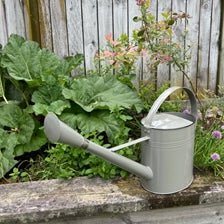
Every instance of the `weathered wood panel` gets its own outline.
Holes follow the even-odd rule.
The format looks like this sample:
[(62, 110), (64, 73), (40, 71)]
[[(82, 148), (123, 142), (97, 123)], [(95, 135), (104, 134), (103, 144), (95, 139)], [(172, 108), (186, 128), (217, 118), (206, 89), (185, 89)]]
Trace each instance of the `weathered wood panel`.
[(127, 7), (127, 0), (113, 0), (113, 22), (114, 38), (117, 39), (120, 35), (122, 33), (126, 33), (127, 35), (128, 29), (128, 24)]
[(98, 23), (99, 41), (99, 48), (103, 47), (106, 45), (106, 41), (105, 36), (113, 32), (112, 15), (113, 10), (112, 7), (112, 1), (98, 0)]
[[(198, 61), (198, 48), (199, 36), (199, 32), (200, 6), (200, 1), (196, 0), (192, 0), (187, 2), (187, 8), (186, 12), (192, 17), (187, 21), (186, 32), (187, 30), (186, 43), (186, 47), (190, 46), (190, 62), (188, 67), (186, 71), (188, 75), (192, 81), (193, 86), (196, 88), (197, 84), (197, 79), (198, 65), (197, 67)], [(189, 87), (190, 86), (188, 82), (186, 81), (185, 80), (185, 85)]]
[(5, 3), (4, 1), (0, 1), (0, 43), (3, 45), (5, 45), (7, 41), (8, 36), (7, 27), (6, 19), (5, 8)]
[[(186, 50), (185, 45), (185, 33), (184, 35), (186, 28), (186, 19), (182, 19), (181, 21), (180, 19), (174, 27), (173, 31), (175, 35), (174, 36), (173, 41), (178, 42), (180, 46), (183, 50), (184, 51)], [(179, 68), (175, 66), (171, 66), (171, 73), (170, 82), (171, 86), (182, 86), (184, 82), (183, 72), (179, 71)], [(172, 3), (172, 11), (175, 12), (186, 12), (186, 0), (173, 0)], [(184, 55), (179, 56), (182, 58), (179, 58), (183, 60), (185, 59)], [(185, 71), (185, 67), (183, 70)]]
[[(145, 80), (149, 80), (151, 82), (155, 82), (155, 88), (156, 86), (157, 74), (157, 70), (153, 71), (152, 70), (150, 66), (150, 58), (148, 56), (144, 56), (143, 58), (143, 62), (142, 62), (143, 64), (141, 79)], [(150, 6), (150, 11), (153, 15), (153, 17), (154, 15), (157, 22), (158, 18), (158, 1), (153, 1)]]
[(217, 21), (214, 23), (212, 22), (211, 25), (211, 32), (210, 45), (209, 64), (208, 88), (211, 89), (215, 90), (216, 89), (217, 81), (218, 67), (219, 47), (220, 27), (221, 11), (220, 2), (216, 0), (217, 1), (213, 1), (212, 9), (212, 13), (211, 20), (213, 21), (213, 20)]
[(13, 33), (15, 33), (24, 37), (26, 37), (26, 31), (24, 15), (23, 13), (24, 1), (20, 0), (15, 1), (9, 0), (5, 0), (7, 1), (2, 1), (2, 5), (4, 2), (5, 16), (5, 21), (7, 26), (8, 36)]
[[(16, 33), (29, 39), (33, 39), (39, 41), (42, 47), (46, 47), (52, 50), (60, 56), (73, 55), (77, 53), (83, 53), (85, 57), (85, 61), (84, 65), (87, 70), (95, 68), (94, 59), (96, 52), (106, 44), (105, 35), (111, 32), (115, 38), (119, 37), (121, 33), (127, 33), (131, 40), (132, 31), (141, 25), (132, 21), (133, 17), (140, 14), (139, 8), (136, 4), (136, 0), (56, 0), (52, 1), (48, 0), (0, 0), (0, 43), (4, 45), (7, 41), (8, 36), (12, 33)], [(220, 30), (221, 0), (152, 0), (150, 9), (157, 19), (161, 20), (161, 12), (166, 10), (173, 11), (182, 11), (188, 13), (191, 17), (187, 22), (183, 21), (179, 22), (174, 30), (183, 49), (191, 44), (191, 57), (188, 69), (186, 66), (186, 71), (191, 78), (194, 85), (198, 88), (208, 88), (215, 90), (218, 82), (223, 84), (223, 69), (219, 69), (219, 78), (217, 75), (218, 71), (218, 62), (220, 49), (219, 46)], [(137, 63), (136, 74), (137, 79), (147, 79), (155, 82), (156, 86), (160, 86), (164, 83), (168, 81), (173, 85), (189, 85), (182, 73), (165, 64), (159, 65), (156, 73), (149, 70), (148, 63), (149, 59), (140, 59)], [(188, 31), (186, 37), (179, 35), (184, 30)], [(219, 65), (222, 66), (221, 61)]]
[(49, 0), (39, 0), (38, 4), (39, 14), (39, 22), (40, 32), (41, 46), (48, 49), (53, 50), (52, 32), (51, 20), (50, 5)]
[(210, 23), (211, 25), (211, 19), (212, 1), (208, 0), (203, 0), (201, 1), (200, 14), (200, 23), (199, 32), (200, 30), (199, 37), (199, 41), (198, 62), (198, 70), (197, 87), (200, 88), (206, 88), (208, 87), (209, 65), (209, 47), (211, 36), (211, 28)]
[[(141, 24), (138, 22), (134, 22), (133, 19), (135, 16), (139, 16), (140, 14), (139, 7), (135, 4), (132, 3), (134, 2), (129, 0), (128, 3), (128, 31), (129, 39), (131, 40), (132, 35), (134, 30), (139, 28)], [(142, 78), (143, 70), (143, 61), (140, 57), (136, 63), (136, 81), (139, 82), (143, 77)]]
[(65, 1), (63, 0), (58, 0), (56, 1), (51, 1), (49, 2), (50, 4), (51, 22), (52, 32), (53, 48), (54, 52), (63, 57), (67, 55), (68, 55), (68, 51), (67, 30), (66, 16), (65, 9)]
[(74, 55), (78, 53), (83, 53), (83, 32), (82, 27), (81, 0), (66, 0), (66, 6), (67, 24), (68, 44), (69, 55)]
[(97, 23), (97, 7), (96, 0), (82, 0), (82, 6), (83, 20), (84, 40), (84, 49), (85, 61), (85, 65), (87, 69), (95, 69), (94, 60), (95, 55), (98, 50), (98, 42)]
[[(161, 64), (158, 66), (157, 73), (157, 86), (159, 87), (164, 83), (170, 81), (171, 74), (170, 73), (170, 66), (165, 64)], [(158, 20), (162, 20), (164, 18), (161, 15), (162, 12), (165, 11), (171, 11), (172, 9), (172, 1), (170, 0), (166, 0), (168, 1), (158, 1)]]
[(220, 39), (221, 42), (220, 47), (220, 53), (218, 67), (218, 84), (222, 86), (224, 86), (224, 62), (223, 64), (224, 58), (224, 32), (223, 34), (224, 30), (224, 3), (222, 0), (221, 3), (221, 7), (220, 5), (221, 11), (221, 23), (220, 34), (221, 32)]

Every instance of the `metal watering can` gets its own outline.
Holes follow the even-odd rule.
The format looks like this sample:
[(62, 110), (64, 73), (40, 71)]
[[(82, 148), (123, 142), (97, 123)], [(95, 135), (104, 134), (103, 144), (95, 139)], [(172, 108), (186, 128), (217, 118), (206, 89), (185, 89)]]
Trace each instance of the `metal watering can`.
[[(154, 103), (146, 117), (142, 119), (142, 135), (139, 139), (108, 149), (94, 143), (86, 139), (70, 127), (58, 119), (56, 115), (49, 112), (44, 121), (45, 134), (52, 143), (58, 142), (82, 148), (136, 175), (140, 177), (141, 183), (144, 189), (151, 192), (159, 194), (168, 194), (180, 191), (188, 187), (193, 180), (193, 164), (194, 142), (195, 128), (197, 117), (197, 105), (195, 97), (193, 93), (190, 89), (183, 87), (171, 87), (161, 94)], [(178, 112), (164, 113), (156, 113), (161, 105), (170, 94), (179, 89), (183, 89), (188, 95), (191, 105), (191, 114), (187, 114)], [(141, 164), (118, 154), (115, 151), (141, 142)]]

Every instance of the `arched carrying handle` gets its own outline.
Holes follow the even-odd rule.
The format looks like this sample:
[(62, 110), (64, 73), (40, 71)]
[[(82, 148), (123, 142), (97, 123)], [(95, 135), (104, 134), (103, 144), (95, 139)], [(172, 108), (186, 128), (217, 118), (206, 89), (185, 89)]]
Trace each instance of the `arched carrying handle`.
[(163, 92), (157, 99), (152, 106), (147, 116), (144, 120), (144, 125), (146, 126), (150, 126), (153, 118), (162, 104), (166, 99), (167, 97), (177, 90), (182, 89), (187, 93), (190, 100), (191, 106), (191, 113), (197, 120), (197, 104), (196, 99), (194, 94), (189, 88), (183, 87), (177, 87), (173, 86), (175, 87), (171, 87)]

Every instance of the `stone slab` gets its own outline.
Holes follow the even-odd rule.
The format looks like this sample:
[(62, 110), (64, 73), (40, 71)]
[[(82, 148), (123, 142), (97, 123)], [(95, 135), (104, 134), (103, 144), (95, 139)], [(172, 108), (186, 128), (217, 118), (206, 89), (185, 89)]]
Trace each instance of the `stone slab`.
[[(192, 206), (188, 206), (163, 209), (159, 209), (140, 212), (136, 212), (120, 214), (112, 214), (104, 215), (89, 217), (75, 217), (70, 219), (68, 218), (56, 220), (48, 222), (48, 224), (102, 224), (100, 223), (107, 224), (224, 224), (224, 202), (219, 204), (211, 204)], [(38, 224), (46, 224), (42, 222)]]
[(138, 178), (134, 177), (130, 177), (125, 180), (121, 179), (110, 181), (106, 181), (99, 178), (91, 178), (83, 177), (65, 181), (61, 180), (40, 181), (14, 184), (6, 184), (0, 185), (0, 193), (1, 197), (0, 204), (0, 223), (38, 223), (60, 218), (70, 218), (107, 214), (122, 214), (140, 211), (148, 211), (157, 208), (165, 208), (177, 206), (208, 204), (216, 204), (224, 202), (224, 182), (208, 178), (207, 176), (203, 177), (196, 175), (192, 184), (188, 189), (174, 194), (166, 195), (158, 195), (145, 191), (141, 186)]

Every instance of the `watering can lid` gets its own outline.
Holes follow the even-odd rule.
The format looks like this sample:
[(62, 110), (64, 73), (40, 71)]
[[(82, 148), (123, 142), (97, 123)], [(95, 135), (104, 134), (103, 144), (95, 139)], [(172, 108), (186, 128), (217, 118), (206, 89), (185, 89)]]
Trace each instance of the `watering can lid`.
[(172, 114), (164, 113), (158, 113), (153, 117), (152, 122), (150, 126), (150, 128), (163, 129), (173, 129), (182, 128), (191, 125), (193, 122), (189, 120)]

